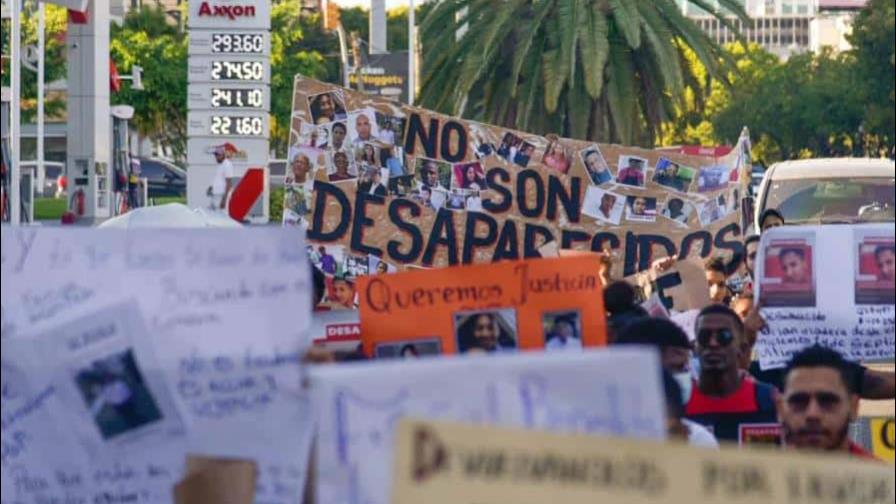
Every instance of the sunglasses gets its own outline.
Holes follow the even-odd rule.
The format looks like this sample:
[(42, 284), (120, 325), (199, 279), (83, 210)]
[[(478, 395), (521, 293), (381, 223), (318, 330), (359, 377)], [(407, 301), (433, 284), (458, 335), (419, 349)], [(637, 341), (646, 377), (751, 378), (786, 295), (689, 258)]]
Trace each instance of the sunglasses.
[(697, 342), (703, 347), (709, 346), (711, 338), (715, 338), (719, 345), (724, 347), (730, 345), (734, 340), (734, 334), (730, 329), (725, 328), (721, 329), (701, 329), (697, 334)]
[(787, 396), (786, 401), (789, 407), (796, 412), (803, 412), (808, 409), (813, 399), (815, 400), (822, 411), (830, 412), (836, 409), (842, 401), (841, 397), (835, 393), (831, 392), (820, 392), (813, 394), (805, 392), (797, 392)]

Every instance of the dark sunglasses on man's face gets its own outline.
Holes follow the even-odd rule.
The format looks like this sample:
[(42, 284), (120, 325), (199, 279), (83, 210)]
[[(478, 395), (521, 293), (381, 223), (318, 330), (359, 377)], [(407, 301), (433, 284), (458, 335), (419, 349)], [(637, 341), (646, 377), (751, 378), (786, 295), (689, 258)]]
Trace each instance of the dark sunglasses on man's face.
[(817, 402), (820, 409), (826, 412), (830, 412), (836, 409), (840, 404), (842, 400), (840, 396), (832, 392), (818, 392), (814, 394), (806, 392), (797, 392), (787, 396), (786, 401), (789, 407), (796, 412), (804, 412), (809, 408), (810, 404), (813, 399)]
[(708, 347), (713, 336), (720, 346), (727, 346), (733, 342), (734, 338), (733, 332), (730, 329), (725, 328), (721, 329), (700, 329), (697, 335), (697, 342), (703, 347)]

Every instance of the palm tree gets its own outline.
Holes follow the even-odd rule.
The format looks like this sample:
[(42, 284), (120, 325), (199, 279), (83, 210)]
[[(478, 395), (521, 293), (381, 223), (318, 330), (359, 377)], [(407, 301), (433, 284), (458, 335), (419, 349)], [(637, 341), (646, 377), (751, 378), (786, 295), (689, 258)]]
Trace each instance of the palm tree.
[[(443, 112), (542, 134), (553, 131), (564, 136), (611, 142), (653, 144), (660, 124), (669, 119), (677, 101), (689, 87), (700, 98), (703, 92), (684, 53), (690, 49), (713, 78), (724, 78), (728, 62), (724, 51), (682, 14), (677, 0), (446, 0), (438, 3), (425, 15), (420, 30), (424, 52), (421, 104)], [(739, 0), (691, 0), (734, 31), (731, 14), (748, 20)]]

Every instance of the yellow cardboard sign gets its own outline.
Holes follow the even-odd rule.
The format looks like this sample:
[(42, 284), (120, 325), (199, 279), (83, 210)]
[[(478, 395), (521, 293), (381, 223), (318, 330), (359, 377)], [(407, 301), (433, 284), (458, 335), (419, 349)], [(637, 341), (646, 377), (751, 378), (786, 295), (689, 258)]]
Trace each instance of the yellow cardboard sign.
[(678, 444), (661, 444), (651, 441), (554, 434), (512, 429), (410, 420), (403, 420), (399, 427), (393, 474), (392, 504), (459, 504), (492, 503), (538, 504), (549, 503), (580, 504), (600, 502), (620, 504), (675, 503), (726, 504), (745, 504), (861, 502), (869, 504), (892, 504), (896, 498), (896, 478), (891, 467), (878, 463), (838, 456), (810, 455), (774, 450), (698, 449)]
[(896, 443), (896, 423), (894, 423), (894, 418), (874, 418), (870, 420), (870, 427), (872, 443), (871, 444), (873, 454), (880, 459), (893, 463), (896, 461), (894, 454)]

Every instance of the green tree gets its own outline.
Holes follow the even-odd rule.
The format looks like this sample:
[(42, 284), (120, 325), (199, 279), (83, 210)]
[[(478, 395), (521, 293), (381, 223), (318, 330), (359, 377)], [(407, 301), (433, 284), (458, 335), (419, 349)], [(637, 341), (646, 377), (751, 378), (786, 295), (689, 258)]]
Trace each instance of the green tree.
[[(686, 88), (702, 93), (685, 58), (685, 51), (690, 48), (712, 76), (724, 77), (725, 53), (682, 13), (676, 0), (515, 0), (503, 2), (498, 10), (492, 0), (460, 0), (438, 3), (424, 18), (421, 28), (432, 50), (424, 52), (422, 104), (441, 111), (540, 133), (555, 132), (566, 136), (627, 143), (654, 144), (660, 124), (668, 120)], [(730, 26), (728, 16), (702, 0), (690, 2), (708, 11)], [(722, 0), (721, 7), (746, 18), (739, 1)], [(458, 37), (461, 25), (467, 29)]]
[(271, 22), (271, 80), (270, 84), (272, 121), (271, 128), (271, 148), (280, 156), (285, 156), (288, 145), (293, 92), (294, 75), (298, 74), (317, 79), (325, 79), (328, 75), (328, 69), (322, 54), (315, 50), (307, 50), (305, 37), (306, 31), (326, 41), (326, 35), (317, 27), (320, 25), (319, 16), (301, 16), (299, 3), (295, 1), (281, 1), (272, 5)]
[(852, 53), (855, 59), (855, 74), (859, 79), (861, 100), (865, 103), (863, 127), (868, 134), (866, 142), (870, 152), (882, 151), (892, 156), (896, 155), (896, 93), (894, 89), (894, 73), (896, 69), (896, 5), (896, 0), (871, 0), (855, 19), (849, 40), (853, 46)]
[(180, 26), (168, 22), (162, 7), (145, 5), (139, 9), (130, 11), (121, 26), (113, 25), (110, 37), (110, 53), (120, 73), (130, 73), (134, 65), (142, 66), (144, 90), (135, 90), (126, 83), (119, 92), (112, 95), (112, 103), (123, 103), (133, 106), (135, 110), (131, 125), (140, 135), (150, 139), (153, 143), (169, 147), (176, 158), (182, 158), (186, 150), (187, 66), (187, 38)]

